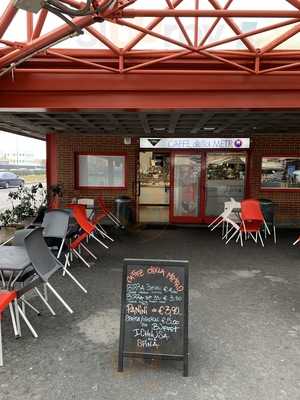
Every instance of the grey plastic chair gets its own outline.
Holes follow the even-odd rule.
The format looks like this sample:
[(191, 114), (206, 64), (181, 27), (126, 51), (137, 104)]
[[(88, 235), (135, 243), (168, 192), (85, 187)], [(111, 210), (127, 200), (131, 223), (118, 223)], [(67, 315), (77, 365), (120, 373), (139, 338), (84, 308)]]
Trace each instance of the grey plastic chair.
[(49, 249), (43, 237), (43, 228), (37, 228), (31, 232), (25, 237), (24, 242), (26, 250), (37, 275), (46, 286), (64, 306), (71, 314), (74, 311), (70, 307), (57, 292), (49, 282), (49, 279), (59, 270), (63, 269), (68, 276), (86, 293), (88, 292), (86, 290), (69, 271), (65, 269), (63, 265), (59, 261), (52, 253)]
[(54, 209), (46, 212), (41, 226), (44, 228), (43, 233), (44, 238), (53, 238), (60, 239), (61, 243), (57, 254), (57, 258), (60, 258), (61, 253), (68, 233), (68, 229), (70, 217), (70, 213), (68, 210), (58, 209)]

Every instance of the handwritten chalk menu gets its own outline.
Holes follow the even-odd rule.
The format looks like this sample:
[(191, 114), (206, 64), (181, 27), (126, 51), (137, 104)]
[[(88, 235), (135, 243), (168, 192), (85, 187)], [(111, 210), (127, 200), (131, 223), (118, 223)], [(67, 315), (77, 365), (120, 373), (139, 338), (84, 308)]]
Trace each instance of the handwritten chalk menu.
[(159, 260), (125, 259), (123, 269), (122, 294), (119, 353), (119, 361), (118, 370), (123, 372), (123, 363), (124, 357), (137, 357), (182, 360), (184, 367), (184, 376), (188, 376), (188, 261)]

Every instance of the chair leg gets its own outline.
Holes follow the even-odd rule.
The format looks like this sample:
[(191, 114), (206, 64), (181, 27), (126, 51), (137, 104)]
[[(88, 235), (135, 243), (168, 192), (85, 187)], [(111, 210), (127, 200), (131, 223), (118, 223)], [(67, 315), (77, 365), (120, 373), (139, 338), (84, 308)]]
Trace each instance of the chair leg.
[(219, 220), (220, 216), (216, 217), (208, 226), (209, 229), (211, 226), (212, 226)]
[(98, 259), (86, 246), (81, 243), (81, 245), (85, 251), (89, 254), (96, 260)]
[(2, 316), (0, 312), (0, 367), (4, 366), (3, 365), (3, 356), (2, 341), (2, 327), (1, 329)]
[(225, 244), (228, 244), (231, 239), (240, 231), (236, 230), (235, 231), (229, 238), (229, 240), (228, 238)]
[(77, 285), (84, 293), (87, 293), (87, 291), (81, 283), (67, 270), (65, 272)]
[(30, 308), (39, 316), (41, 315), (40, 311), (36, 308), (30, 303), (26, 300), (22, 298), (21, 299), (20, 298), (21, 302), (25, 304)]
[(63, 239), (60, 246), (57, 256), (57, 259), (59, 259), (63, 248), (64, 242), (65, 244), (65, 239)]
[(38, 295), (42, 301), (48, 309), (53, 316), (56, 316), (56, 314), (52, 307), (50, 305), (42, 295), (38, 289), (36, 287), (35, 290)]
[(33, 336), (33, 337), (38, 338), (38, 335), (29, 321), (26, 316), (21, 307), (17, 304), (18, 311), (24, 321), (29, 329)]
[(106, 238), (112, 242), (114, 242), (114, 239), (109, 236), (105, 231), (102, 230), (104, 229), (99, 228), (102, 226), (98, 224), (96, 227), (97, 231), (100, 233), (103, 238)]
[(213, 226), (214, 227), (210, 230), (212, 231), (216, 229), (223, 221), (222, 217), (219, 222)]
[(264, 221), (264, 226), (266, 231), (270, 236), (271, 234), (271, 233), (267, 224), (265, 220)]
[(52, 286), (48, 281), (46, 284), (47, 286), (52, 292), (56, 297), (64, 306), (69, 312), (71, 314), (75, 313), (74, 312), (71, 308), (63, 299)]
[(240, 237), (240, 242), (242, 248), (243, 246), (243, 237), (242, 232), (239, 233)]
[(16, 323), (18, 334), (21, 338), (22, 335), (20, 321), (18, 308), (18, 304), (16, 299), (15, 298), (14, 303), (15, 313)]
[(75, 255), (89, 268), (91, 267), (89, 263), (74, 249), (71, 251), (74, 252)]
[(63, 270), (63, 274), (61, 275), (65, 276), (66, 270), (68, 266), (69, 268), (70, 264), (69, 260), (70, 256), (70, 252), (69, 251), (66, 255), (65, 253), (65, 262)]
[(107, 217), (111, 219), (111, 221), (115, 223), (115, 225), (119, 226), (118, 227), (122, 225), (120, 220), (113, 214), (110, 212), (108, 212), (107, 215)]
[(224, 239), (228, 239), (227, 238), (229, 234), (234, 228), (232, 226), (229, 230), (228, 227), (226, 227), (226, 232), (224, 236), (223, 235), (222, 240)]
[(16, 321), (13, 309), (13, 306), (11, 302), (9, 305), (10, 314), (12, 322), (14, 333), (14, 334), (16, 338), (20, 336), (19, 335), (17, 328)]
[(264, 246), (264, 245), (261, 234), (262, 233), (258, 232), (258, 236), (262, 245), (263, 248)]
[(108, 246), (100, 240), (93, 234), (90, 235), (90, 236), (103, 246), (105, 249), (108, 249)]
[(43, 285), (44, 297), (47, 302), (48, 300), (48, 296), (47, 287), (44, 283)]
[(273, 235), (275, 245), (277, 242), (277, 237), (276, 228), (274, 224), (273, 226)]

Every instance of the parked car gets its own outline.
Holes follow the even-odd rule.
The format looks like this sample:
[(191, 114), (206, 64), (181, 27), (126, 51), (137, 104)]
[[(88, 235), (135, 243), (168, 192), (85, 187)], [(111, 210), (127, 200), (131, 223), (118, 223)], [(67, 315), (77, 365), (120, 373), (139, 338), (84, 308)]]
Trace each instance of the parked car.
[(10, 172), (0, 172), (0, 188), (18, 187), (22, 186), (20, 187), (24, 186), (24, 180), (15, 174)]

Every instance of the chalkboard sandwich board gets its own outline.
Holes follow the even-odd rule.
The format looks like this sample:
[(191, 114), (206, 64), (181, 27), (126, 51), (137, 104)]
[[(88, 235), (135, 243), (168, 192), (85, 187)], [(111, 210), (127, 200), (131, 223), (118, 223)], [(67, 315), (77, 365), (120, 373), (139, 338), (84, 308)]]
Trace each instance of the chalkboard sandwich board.
[(122, 373), (124, 357), (139, 357), (151, 359), (156, 358), (162, 359), (183, 360), (183, 375), (188, 376), (188, 261), (182, 260), (124, 259), (123, 268), (121, 312), (118, 371)]

